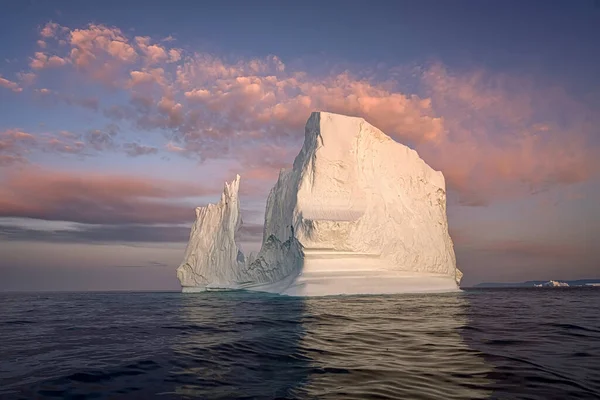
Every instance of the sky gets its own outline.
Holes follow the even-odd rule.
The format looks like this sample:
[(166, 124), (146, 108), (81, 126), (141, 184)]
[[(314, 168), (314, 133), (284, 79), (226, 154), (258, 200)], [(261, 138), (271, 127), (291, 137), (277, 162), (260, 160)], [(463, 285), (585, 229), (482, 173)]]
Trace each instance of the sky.
[(595, 242), (600, 232), (600, 130), (600, 50), (600, 3), (596, 1), (366, 1), (286, 2), (264, 1), (100, 1), (5, 1), (0, 18), (0, 290), (178, 290), (175, 270), (182, 260), (196, 206), (218, 201), (225, 182), (241, 174), (242, 244), (245, 251), (260, 247), (266, 197), (281, 168), (290, 167), (302, 144), (305, 123), (312, 111), (326, 111), (362, 117), (402, 144), (413, 147), (427, 163), (444, 174), (447, 185), (449, 226), (465, 287), (482, 282), (600, 278), (600, 250)]

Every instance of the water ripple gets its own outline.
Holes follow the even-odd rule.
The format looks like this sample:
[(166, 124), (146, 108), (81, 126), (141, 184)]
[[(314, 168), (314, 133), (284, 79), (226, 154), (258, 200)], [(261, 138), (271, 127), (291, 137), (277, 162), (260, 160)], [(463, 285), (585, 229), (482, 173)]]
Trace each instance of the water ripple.
[(539, 291), (525, 290), (481, 290), (455, 294), (339, 297), (300, 299), (240, 292), (193, 294), (167, 293), (100, 293), (0, 294), (0, 399), (56, 398), (130, 398), (275, 399), (403, 399), (600, 399), (600, 290)]

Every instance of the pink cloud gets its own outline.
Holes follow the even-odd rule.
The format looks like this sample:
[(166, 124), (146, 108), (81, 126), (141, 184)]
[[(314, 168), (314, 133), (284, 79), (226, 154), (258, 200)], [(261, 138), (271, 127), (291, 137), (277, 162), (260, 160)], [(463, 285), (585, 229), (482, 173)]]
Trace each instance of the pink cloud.
[(264, 59), (255, 59), (248, 61), (240, 61), (234, 64), (228, 64), (219, 58), (206, 54), (196, 54), (187, 58), (185, 63), (177, 67), (176, 78), (176, 82), (182, 90), (189, 90), (194, 89), (197, 85), (201, 85), (207, 83), (212, 83), (216, 80), (223, 79), (234, 79), (238, 77), (253, 76), (258, 74), (263, 75), (270, 75), (280, 73), (285, 70), (285, 66), (278, 57), (274, 56), (267, 57)]
[(185, 148), (178, 146), (170, 142), (168, 142), (165, 146), (166, 150), (173, 153), (183, 153), (187, 150)]
[(176, 181), (155, 179), (140, 176), (82, 173), (29, 168), (12, 172), (4, 175), (0, 189), (0, 217), (19, 217), (80, 222), (95, 224), (112, 223), (116, 224), (135, 223), (175, 223), (188, 222), (193, 216), (193, 207), (172, 201), (190, 196), (198, 196), (217, 193), (220, 188), (207, 188)]
[(138, 54), (127, 38), (120, 29), (98, 24), (90, 24), (85, 28), (72, 30), (50, 22), (40, 33), (43, 39), (57, 41), (60, 46), (57, 50), (60, 54), (48, 55), (37, 52), (30, 65), (34, 69), (41, 69), (52, 66), (57, 67), (69, 64), (75, 66), (78, 71), (95, 80), (110, 85), (119, 84), (113, 80), (122, 72), (124, 67), (135, 62), (138, 58)]
[(0, 165), (5, 167), (15, 164), (23, 164), (28, 163), (29, 156), (36, 151), (58, 153), (82, 154), (85, 149), (86, 145), (75, 136), (68, 137), (63, 135), (55, 136), (47, 134), (42, 134), (36, 135), (16, 129), (9, 129), (4, 131), (0, 131)]
[(28, 146), (35, 143), (36, 138), (32, 135), (17, 129), (10, 129), (0, 132), (0, 166), (3, 166), (19, 162), (25, 162), (26, 160), (25, 156), (28, 152)]
[(31, 60), (30, 67), (35, 70), (39, 70), (51, 67), (58, 67), (70, 64), (87, 77), (113, 87), (121, 87), (124, 81), (123, 76), (139, 68), (132, 66), (142, 59), (144, 67), (161, 63), (167, 63), (179, 61), (182, 57), (181, 50), (150, 43), (150, 39), (146, 37), (129, 38), (119, 28), (98, 24), (90, 24), (83, 28), (72, 29), (50, 22), (39, 33), (45, 45), (49, 39), (56, 41), (67, 48), (57, 48), (57, 54), (49, 54), (42, 52), (37, 52)]
[[(139, 37), (135, 37), (135, 42), (145, 58), (145, 63), (149, 65), (160, 63), (169, 60), (170, 56), (167, 51), (164, 47), (157, 44), (151, 44), (150, 41), (151, 41), (150, 37), (141, 37), (137, 36)], [(176, 50), (172, 50), (176, 52)]]
[(63, 66), (67, 64), (67, 60), (63, 58), (54, 55), (50, 56), (47, 55), (42, 52), (36, 52), (34, 58), (32, 58), (30, 63), (30, 67), (34, 69), (41, 69), (48, 68), (59, 67)]
[(176, 83), (184, 90), (185, 98), (197, 105), (204, 106), (213, 112), (223, 114), (231, 121), (245, 120), (250, 131), (269, 124), (300, 130), (312, 110), (325, 110), (364, 117), (390, 134), (405, 140), (420, 141), (437, 140), (443, 133), (442, 120), (432, 115), (429, 100), (392, 91), (368, 81), (355, 78), (348, 73), (318, 79), (312, 78), (304, 73), (284, 73), (285, 67), (277, 57), (261, 60), (250, 60), (244, 63), (228, 64), (213, 57), (196, 55), (177, 69)]
[(40, 35), (45, 38), (54, 38), (61, 28), (62, 27), (58, 24), (53, 22), (49, 22), (40, 30)]
[(165, 84), (164, 69), (160, 68), (154, 68), (141, 71), (134, 70), (130, 72), (130, 79), (127, 85), (129, 87), (133, 87), (138, 85), (149, 84), (153, 83), (161, 86)]
[(95, 61), (104, 58), (103, 56), (107, 55), (121, 62), (130, 63), (136, 60), (137, 54), (134, 48), (130, 45), (128, 40), (118, 28), (112, 28), (102, 25), (91, 24), (85, 29), (75, 29), (70, 32), (70, 43), (72, 47), (71, 57), (74, 64), (80, 67), (87, 67)]
[(79, 140), (66, 141), (59, 138), (54, 137), (50, 138), (46, 141), (45, 151), (57, 153), (76, 154), (82, 154), (87, 146), (83, 141)]
[[(434, 64), (420, 70), (417, 79), (423, 90), (419, 96), (402, 91), (394, 80), (379, 82), (346, 72), (316, 77), (302, 71), (292, 71), (276, 56), (230, 62), (208, 54), (189, 54), (170, 46), (168, 41), (155, 43), (147, 36), (129, 37), (118, 28), (90, 23), (84, 30), (47, 25), (50, 39), (68, 38), (67, 52), (54, 55), (38, 52), (32, 61), (44, 66), (64, 60), (70, 60), (63, 67), (73, 66), (93, 82), (101, 82), (125, 91), (130, 97), (130, 105), (109, 105), (104, 114), (119, 121), (128, 120), (141, 130), (167, 130), (169, 137), (168, 151), (202, 159), (238, 157), (255, 176), (266, 176), (277, 167), (265, 158), (254, 160), (244, 155), (246, 148), (255, 148), (257, 143), (279, 143), (288, 139), (293, 148), (302, 137), (302, 128), (311, 111), (320, 110), (360, 116), (400, 142), (412, 145), (429, 164), (443, 171), (450, 188), (459, 195), (463, 204), (482, 205), (499, 198), (524, 195), (556, 185), (567, 185), (586, 180), (599, 170), (593, 147), (589, 146), (590, 126), (590, 111), (557, 88), (538, 88), (527, 78), (493, 74), (481, 69), (457, 73), (447, 70), (442, 64)], [(294, 155), (285, 152), (276, 164), (290, 163)], [(408, 73), (401, 68), (392, 68), (389, 75)]]
[[(575, 125), (569, 128), (571, 140), (564, 142), (565, 132), (555, 130), (551, 121), (536, 121), (534, 106), (539, 100), (526, 82), (505, 77), (489, 76), (480, 71), (453, 76), (437, 64), (424, 71), (421, 79), (431, 96), (426, 98), (403, 94), (365, 80), (357, 79), (346, 73), (317, 81), (302, 73), (280, 76), (243, 75), (252, 70), (269, 71), (257, 61), (229, 65), (211, 57), (201, 57), (179, 69), (176, 80), (179, 85), (190, 88), (183, 93), (189, 103), (185, 123), (178, 128), (184, 131), (181, 137), (186, 148), (191, 151), (202, 150), (197, 140), (208, 139), (215, 133), (224, 141), (243, 133), (245, 138), (265, 138), (265, 129), (274, 129), (270, 135), (280, 135), (287, 130), (300, 130), (310, 112), (317, 109), (364, 117), (370, 122), (401, 142), (413, 144), (428, 162), (445, 173), (451, 188), (459, 193), (463, 204), (484, 205), (496, 197), (511, 196), (549, 186), (576, 183), (587, 179), (598, 169), (592, 154), (587, 148), (585, 132)], [(222, 117), (229, 126), (211, 126), (210, 112)], [(567, 98), (558, 96), (553, 103), (570, 102)], [(493, 123), (503, 127), (500, 133)], [(583, 112), (585, 107), (575, 106)]]
[(206, 100), (210, 98), (211, 94), (211, 92), (205, 89), (197, 89), (189, 91), (188, 91), (184, 93), (185, 97), (189, 100)]
[(493, 76), (480, 71), (453, 76), (441, 65), (435, 65), (424, 72), (423, 80), (428, 89), (435, 112), (444, 116), (444, 125), (448, 135), (434, 146), (427, 144), (417, 147), (426, 160), (443, 171), (450, 185), (461, 194), (463, 204), (485, 204), (495, 198), (518, 195), (526, 191), (533, 192), (557, 185), (565, 185), (585, 181), (598, 172), (598, 165), (593, 148), (589, 146), (590, 127), (575, 120), (560, 128), (555, 121), (565, 115), (590, 114), (585, 106), (575, 102), (564, 93), (553, 89), (534, 89), (530, 81), (504, 76)]
[(164, 114), (168, 117), (168, 126), (172, 128), (180, 126), (184, 120), (183, 108), (182, 104), (175, 102), (172, 98), (164, 97), (158, 102), (157, 107), (160, 112)]
[(182, 56), (181, 55), (181, 51), (178, 49), (170, 49), (169, 52), (169, 62), (176, 62), (180, 60), (181, 60)]
[(0, 75), (0, 87), (3, 87), (11, 90), (16, 93), (18, 93), (22, 91), (22, 89), (17, 83), (4, 78)]

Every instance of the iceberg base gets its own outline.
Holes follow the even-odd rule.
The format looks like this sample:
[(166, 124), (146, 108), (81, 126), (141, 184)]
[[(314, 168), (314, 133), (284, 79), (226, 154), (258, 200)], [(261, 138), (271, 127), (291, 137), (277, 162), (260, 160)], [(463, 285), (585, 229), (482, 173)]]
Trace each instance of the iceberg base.
[(274, 293), (284, 295), (305, 297), (339, 295), (365, 295), (415, 293), (436, 293), (459, 292), (459, 288), (454, 277), (443, 274), (390, 270), (377, 256), (351, 254), (345, 255), (340, 253), (334, 254), (330, 252), (307, 252), (302, 271), (299, 275), (291, 276), (277, 282), (265, 284), (241, 284), (226, 288), (208, 287), (183, 287), (183, 292), (192, 292), (234, 290), (244, 290)]

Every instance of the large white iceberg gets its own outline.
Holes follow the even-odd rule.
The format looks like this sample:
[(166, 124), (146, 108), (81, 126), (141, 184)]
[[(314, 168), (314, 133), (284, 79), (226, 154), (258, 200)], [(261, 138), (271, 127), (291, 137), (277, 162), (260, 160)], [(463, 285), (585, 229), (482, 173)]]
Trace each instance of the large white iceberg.
[(455, 255), (447, 224), (445, 182), (442, 173), (429, 167), (414, 150), (395, 141), (362, 119), (324, 112), (314, 112), (306, 123), (304, 144), (291, 169), (282, 171), (267, 200), (262, 246), (258, 254), (245, 257), (236, 241), (236, 234), (242, 224), (238, 196), (240, 176), (226, 186), (220, 202), (196, 209), (196, 221), (192, 229), (184, 261), (178, 269), (177, 274), (184, 291), (225, 290), (245, 289), (303, 296), (346, 294), (377, 294), (436, 291), (445, 292), (458, 290), (462, 274), (456, 267)]

